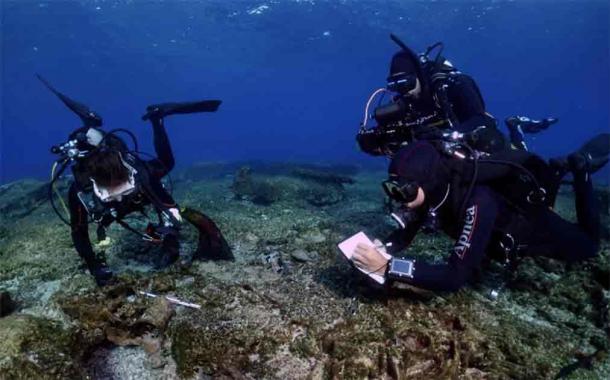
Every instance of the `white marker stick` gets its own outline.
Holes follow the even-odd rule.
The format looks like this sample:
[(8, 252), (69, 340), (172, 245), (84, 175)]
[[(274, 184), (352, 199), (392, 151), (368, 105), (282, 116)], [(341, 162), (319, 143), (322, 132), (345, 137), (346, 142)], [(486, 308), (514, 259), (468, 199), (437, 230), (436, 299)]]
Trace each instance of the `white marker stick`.
[[(168, 302), (179, 305), (191, 308), (197, 309), (201, 309), (201, 305), (192, 303), (185, 302), (173, 297), (167, 296), (163, 296)], [(155, 298), (159, 297), (158, 296), (158, 295), (152, 293), (141, 291), (139, 291), (139, 293), (148, 297)]]

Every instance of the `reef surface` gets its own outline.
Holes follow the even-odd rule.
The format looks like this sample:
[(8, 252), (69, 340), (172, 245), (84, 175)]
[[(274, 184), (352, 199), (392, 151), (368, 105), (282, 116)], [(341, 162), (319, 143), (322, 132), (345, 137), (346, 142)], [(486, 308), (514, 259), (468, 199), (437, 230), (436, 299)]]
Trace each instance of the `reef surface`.
[[(106, 288), (97, 288), (72, 246), (69, 229), (58, 220), (46, 199), (46, 184), (31, 179), (0, 186), (0, 378), (187, 379), (221, 378), (226, 379), (419, 379), (442, 378), (477, 379), (610, 379), (609, 339), (610, 329), (610, 244), (604, 239), (599, 257), (589, 262), (570, 266), (546, 258), (526, 259), (508, 276), (498, 263), (489, 263), (477, 282), (454, 294), (434, 294), (414, 289), (386, 293), (372, 287), (343, 259), (335, 244), (361, 229), (371, 236), (385, 236), (395, 225), (387, 215), (380, 185), (383, 172), (358, 172), (344, 168), (280, 165), (268, 170), (259, 164), (244, 168), (207, 162), (177, 174), (173, 194), (180, 204), (201, 210), (218, 223), (234, 251), (236, 262), (200, 262), (154, 270), (156, 252), (134, 235), (115, 225), (108, 230), (109, 239), (95, 247), (103, 251), (120, 281)], [(407, 253), (428, 260), (442, 260), (451, 242), (439, 235), (420, 235)], [(564, 191), (558, 199), (557, 211), (572, 221), (575, 217), (571, 191)], [(161, 298), (144, 297), (139, 291), (172, 296), (201, 306), (201, 310), (174, 305)], [(185, 226), (182, 256), (187, 257), (195, 249), (196, 232)], [(600, 188), (605, 234), (608, 239), (608, 191)], [(133, 220), (133, 226), (145, 226), (146, 220)], [(500, 289), (497, 299), (488, 296), (493, 289)]]

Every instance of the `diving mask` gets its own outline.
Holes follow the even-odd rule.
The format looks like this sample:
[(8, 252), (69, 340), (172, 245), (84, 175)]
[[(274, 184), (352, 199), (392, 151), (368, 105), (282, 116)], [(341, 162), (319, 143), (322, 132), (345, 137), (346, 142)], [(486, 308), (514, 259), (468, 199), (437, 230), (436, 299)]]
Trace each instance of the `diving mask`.
[(399, 203), (405, 204), (412, 202), (417, 198), (419, 187), (417, 183), (410, 181), (406, 182), (402, 184), (396, 181), (392, 180), (387, 180), (382, 183), (383, 190), (389, 198)]
[(117, 186), (109, 187), (103, 187), (98, 185), (92, 177), (91, 181), (93, 184), (93, 190), (96, 196), (103, 202), (121, 201), (123, 197), (129, 195), (135, 191), (136, 187), (135, 175), (137, 174), (137, 170), (128, 164), (121, 158), (123, 164), (130, 172), (128, 181), (121, 184)]
[(399, 72), (389, 76), (387, 79), (387, 89), (394, 92), (404, 95), (413, 90), (417, 87), (417, 75), (404, 72)]

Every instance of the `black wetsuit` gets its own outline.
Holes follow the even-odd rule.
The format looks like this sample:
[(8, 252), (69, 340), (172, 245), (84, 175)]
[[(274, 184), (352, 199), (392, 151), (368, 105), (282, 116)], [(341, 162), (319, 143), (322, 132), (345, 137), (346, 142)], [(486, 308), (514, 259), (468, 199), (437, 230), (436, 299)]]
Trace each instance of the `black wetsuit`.
[[(485, 104), (479, 88), (474, 80), (468, 75), (461, 73), (453, 73), (443, 81), (444, 91), (437, 96), (435, 102), (422, 92), (422, 99), (414, 102), (414, 108), (423, 114), (430, 113), (440, 107), (441, 111), (454, 122), (453, 128), (457, 131), (468, 135), (467, 139), (472, 146), (478, 150), (487, 152), (503, 151), (506, 147), (505, 137), (498, 129), (495, 119), (486, 112)], [(427, 139), (430, 128), (422, 128), (421, 134), (416, 138), (421, 139)]]
[[(153, 128), (154, 146), (157, 157), (153, 159), (144, 161), (127, 152), (123, 152), (124, 158), (137, 172), (136, 177), (136, 191), (126, 196), (120, 201), (114, 201), (103, 203), (93, 195), (90, 184), (77, 181), (72, 183), (69, 192), (69, 205), (71, 217), (72, 237), (76, 250), (85, 261), (91, 272), (103, 265), (101, 259), (96, 257), (90, 241), (88, 229), (88, 222), (90, 214), (99, 219), (99, 223), (104, 227), (115, 221), (120, 223), (124, 217), (131, 213), (144, 211), (145, 206), (152, 205), (165, 223), (159, 229), (164, 257), (161, 265), (169, 264), (179, 257), (179, 235), (180, 223), (168, 210), (179, 207), (171, 196), (162, 185), (161, 179), (171, 171), (175, 163), (173, 153), (161, 118), (151, 118)], [(188, 210), (183, 216), (199, 230), (200, 236), (198, 249), (194, 256), (211, 255), (207, 258), (217, 259), (221, 258), (228, 259), (232, 258), (226, 241), (213, 221), (206, 216), (194, 210)], [(89, 209), (82, 203), (81, 198), (93, 199), (98, 211)], [(82, 173), (75, 174), (75, 178), (89, 178)]]
[[(451, 163), (427, 142), (418, 142), (402, 149), (395, 157), (390, 167), (390, 175), (401, 177), (421, 183), (428, 198), (428, 206), (438, 205), (449, 188), (448, 198), (438, 210), (438, 219), (441, 230), (456, 240), (447, 262), (443, 264), (432, 264), (417, 260), (413, 279), (406, 281), (412, 285), (433, 290), (455, 291), (464, 285), (480, 267), (486, 255), (498, 250), (501, 242), (505, 243), (508, 235), (515, 241), (514, 249), (520, 255), (541, 255), (567, 261), (578, 261), (595, 256), (598, 251), (600, 222), (596, 199), (594, 195), (590, 176), (585, 173), (574, 173), (574, 186), (578, 224), (569, 223), (545, 206), (517, 207), (492, 187), (484, 185), (475, 186), (469, 198), (464, 204), (467, 191), (467, 186), (458, 173), (453, 172)], [(404, 229), (398, 230), (387, 238), (388, 251), (394, 255), (409, 245), (423, 223), (421, 218)]]

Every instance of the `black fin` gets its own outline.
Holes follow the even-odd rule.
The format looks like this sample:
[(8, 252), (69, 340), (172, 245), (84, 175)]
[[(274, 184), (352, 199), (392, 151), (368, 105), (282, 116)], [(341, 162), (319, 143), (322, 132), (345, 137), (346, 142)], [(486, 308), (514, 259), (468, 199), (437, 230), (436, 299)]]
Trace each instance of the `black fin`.
[(590, 155), (589, 156), (594, 159), (607, 159), (610, 154), (610, 133), (602, 133), (592, 138), (592, 139), (587, 142), (579, 149), (579, 153)]
[(598, 171), (609, 161), (610, 153), (610, 133), (602, 133), (597, 135), (584, 144), (578, 151), (567, 156), (565, 160), (569, 169), (573, 172), (580, 172), (584, 171), (592, 174)]
[(232, 252), (222, 233), (216, 224), (207, 216), (196, 210), (186, 207), (181, 210), (181, 215), (199, 231), (199, 238), (197, 250), (193, 253), (193, 260), (228, 260), (233, 261), (234, 257)]
[(103, 122), (101, 117), (97, 114), (91, 110), (85, 105), (74, 100), (59, 92), (47, 81), (40, 75), (36, 74), (37, 78), (67, 106), (71, 110), (82, 120), (84, 126), (89, 127), (101, 127)]
[(216, 112), (222, 102), (219, 100), (203, 100), (205, 101), (183, 102), (175, 102), (156, 104), (148, 106), (146, 114), (142, 116), (142, 120), (147, 120), (153, 117), (161, 118), (169, 115), (178, 114), (185, 114), (205, 112)]

